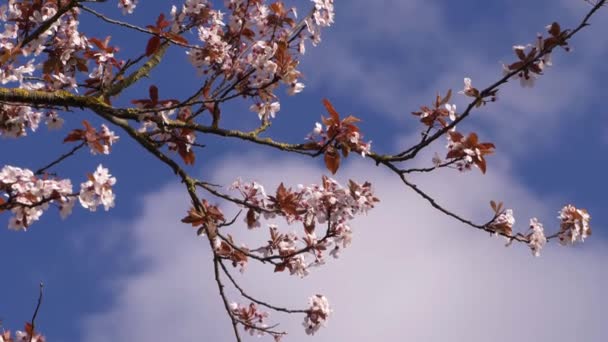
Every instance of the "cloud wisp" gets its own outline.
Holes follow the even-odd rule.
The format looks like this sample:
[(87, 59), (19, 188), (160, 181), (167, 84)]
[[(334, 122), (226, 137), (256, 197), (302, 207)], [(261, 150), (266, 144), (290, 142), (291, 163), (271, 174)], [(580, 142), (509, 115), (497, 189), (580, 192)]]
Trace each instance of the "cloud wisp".
[[(239, 279), (251, 294), (287, 306), (304, 307), (308, 296), (317, 293), (326, 294), (335, 310), (329, 325), (312, 338), (305, 335), (300, 325), (302, 317), (272, 315), (290, 334), (286, 341), (351, 341), (388, 340), (443, 341), (449, 340), (486, 341), (605, 341), (608, 335), (603, 322), (608, 302), (603, 293), (608, 281), (606, 245), (604, 241), (593, 241), (579, 248), (566, 249), (551, 243), (540, 258), (534, 258), (526, 246), (503, 247), (505, 241), (467, 228), (438, 213), (414, 194), (399, 186), (396, 179), (378, 168), (353, 164), (344, 168), (340, 178), (369, 179), (373, 182), (382, 201), (368, 216), (354, 222), (354, 242), (339, 259), (330, 261), (303, 280), (283, 274), (273, 274), (271, 268), (252, 265)], [(145, 266), (140, 271), (111, 281), (116, 298), (110, 310), (87, 317), (83, 326), (84, 341), (199, 340), (232, 341), (230, 326), (221, 305), (212, 274), (208, 245), (188, 227), (177, 223), (187, 207), (180, 186), (172, 185), (145, 196), (143, 213), (127, 224), (135, 244), (125, 257), (144, 261)], [(442, 202), (465, 215), (481, 219), (490, 216), (489, 199), (500, 199), (515, 210), (519, 227), (526, 229), (528, 216), (538, 215), (548, 228), (557, 225), (555, 200), (535, 197), (509, 176), (510, 171), (505, 161), (482, 177), (476, 172), (464, 175), (451, 172), (434, 174), (418, 181)], [(315, 181), (323, 171), (299, 161), (251, 157), (228, 159), (217, 167), (215, 180), (227, 184), (238, 176), (245, 178), (252, 174), (269, 189), (280, 181), (293, 185)], [(254, 234), (266, 238), (266, 229), (249, 233), (240, 221), (230, 230), (239, 238)], [(297, 230), (302, 228), (281, 225), (282, 229)]]

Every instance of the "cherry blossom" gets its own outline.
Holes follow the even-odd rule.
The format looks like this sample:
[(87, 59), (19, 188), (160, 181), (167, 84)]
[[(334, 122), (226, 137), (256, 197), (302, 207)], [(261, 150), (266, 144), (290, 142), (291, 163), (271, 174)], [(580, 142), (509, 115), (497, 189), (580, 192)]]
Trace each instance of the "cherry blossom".
[(562, 30), (560, 25), (555, 22), (545, 27), (549, 35), (546, 39), (541, 35), (537, 36), (535, 45), (530, 44), (524, 45), (516, 45), (512, 47), (519, 61), (509, 64), (503, 64), (503, 68), (504, 74), (509, 74), (516, 71), (515, 78), (519, 78), (521, 87), (530, 87), (534, 86), (536, 80), (542, 75), (545, 68), (552, 65), (551, 56), (552, 50), (556, 47), (561, 47), (566, 51), (572, 51), (566, 40), (571, 31), (567, 29)]
[(63, 125), (64, 121), (65, 120), (61, 118), (56, 111), (48, 111), (46, 114), (46, 118), (45, 123), (47, 126), (49, 130), (56, 130), (60, 129)]
[(42, 335), (38, 334), (33, 334), (33, 335), (23, 331), (16, 331), (15, 334), (15, 342), (45, 342), (46, 340)]
[(265, 334), (265, 330), (268, 326), (265, 322), (269, 315), (268, 312), (260, 311), (255, 303), (251, 303), (247, 306), (243, 306), (233, 301), (230, 305), (230, 309), (232, 313), (240, 323), (244, 325), (244, 330), (248, 332), (253, 336), (262, 336)]
[(33, 108), (28, 106), (19, 106), (2, 104), (0, 107), (0, 136), (15, 138), (22, 137), (27, 135), (26, 128), (34, 132), (37, 130), (42, 117), (42, 113), (38, 111), (33, 110)]
[(561, 210), (558, 217), (561, 221), (559, 235), (559, 242), (563, 245), (573, 244), (577, 241), (583, 242), (591, 233), (591, 229), (589, 225), (590, 216), (585, 209), (578, 209), (572, 205), (566, 205)]
[(440, 156), (437, 152), (435, 152), (433, 157), (432, 158), (432, 163), (434, 166), (435, 167), (439, 167), (442, 163), (443, 162)]
[(464, 86), (463, 90), (462, 90), (457, 93), (472, 97), (476, 97), (480, 94), (479, 93), (476, 88), (472, 87), (472, 82), (471, 78), (465, 77), (464, 80)]
[[(280, 216), (284, 217), (288, 224), (300, 221), (304, 228), (304, 234), (300, 237), (293, 232), (284, 234), (279, 231), (279, 226), (275, 224), (269, 225), (270, 239), (267, 244), (253, 250), (267, 257), (277, 255), (283, 260), (275, 267), (275, 271), (289, 270), (290, 274), (303, 277), (309, 274), (308, 268), (324, 263), (323, 252), (331, 248), (330, 255), (337, 258), (342, 249), (348, 247), (352, 240), (352, 230), (348, 223), (358, 214), (364, 214), (373, 207), (378, 200), (374, 195), (369, 183), (360, 184), (353, 181), (349, 182), (348, 188), (344, 188), (336, 181), (327, 177), (323, 177), (321, 186), (314, 184), (309, 186), (299, 185), (296, 191), (286, 188), (282, 183), (278, 188), (275, 196), (267, 195), (263, 187), (255, 182), (248, 183), (238, 179), (232, 184), (231, 189), (239, 191), (243, 199), (244, 206), (249, 208), (245, 220), (247, 227), (252, 228), (260, 226), (260, 218), (259, 212), (263, 212), (266, 219), (271, 219)], [(315, 233), (317, 225), (327, 225), (326, 235), (321, 239), (317, 239)], [(299, 248), (303, 248), (310, 253), (304, 254), (296, 254)], [(310, 261), (306, 255), (311, 255)]]
[(61, 206), (62, 217), (65, 217), (70, 212), (74, 202), (70, 197), (72, 194), (72, 185), (70, 180), (47, 179), (38, 177), (30, 170), (6, 165), (0, 171), (0, 191), (4, 192), (7, 198), (5, 205), (8, 205), (13, 215), (9, 220), (9, 228), (16, 230), (25, 230), (34, 222), (40, 219), (44, 211), (48, 209), (50, 203), (57, 203)]
[(464, 87), (461, 91), (457, 92), (466, 96), (475, 98), (475, 106), (478, 107), (484, 105), (488, 103), (497, 101), (497, 93), (499, 89), (497, 88), (489, 90), (483, 93), (479, 90), (472, 86), (472, 80), (468, 77), (464, 77)]
[(448, 131), (448, 143), (447, 147), (449, 150), (445, 158), (457, 160), (456, 166), (461, 171), (470, 170), (472, 165), (477, 166), (484, 174), (486, 171), (486, 163), (485, 156), (493, 153), (495, 148), (493, 144), (488, 142), (482, 143), (480, 142), (476, 133), (471, 133), (466, 137), (460, 133), (455, 131)]
[(275, 118), (276, 114), (280, 109), (280, 102), (266, 102), (264, 103), (257, 103), (250, 106), (250, 110), (257, 113), (260, 120), (263, 120), (271, 118)]
[(114, 206), (115, 195), (112, 190), (112, 186), (116, 183), (116, 178), (111, 176), (108, 169), (104, 167), (100, 164), (92, 175), (89, 175), (88, 180), (81, 184), (81, 190), (79, 196), (79, 200), (82, 206), (92, 211), (96, 211), (98, 205), (103, 205), (105, 210), (107, 211)]
[(32, 331), (33, 327), (31, 323), (26, 323), (25, 327), (25, 331), (16, 330), (14, 337), (15, 338), (11, 337), (11, 332), (7, 330), (2, 331), (0, 334), (0, 342), (45, 342), (46, 338), (42, 335), (36, 332)]
[(318, 331), (321, 326), (325, 326), (327, 324), (327, 320), (332, 311), (329, 305), (329, 303), (326, 297), (322, 295), (317, 294), (309, 298), (309, 305), (306, 316), (304, 319), (303, 325), (305, 329), (305, 332), (309, 335), (314, 335)]
[(527, 237), (529, 241), (528, 245), (531, 249), (533, 255), (538, 257), (540, 254), (540, 250), (543, 248), (547, 241), (547, 238), (545, 237), (543, 225), (539, 222), (537, 218), (531, 218), (530, 221), (530, 232)]
[(508, 236), (512, 236), (512, 229), (515, 223), (515, 218), (514, 218), (512, 209), (507, 209), (495, 218), (488, 226), (488, 228), (497, 233), (503, 234)]
[(320, 26), (325, 27), (330, 26), (334, 21), (334, 9), (333, 0), (312, 0), (315, 5), (315, 10), (314, 19), (316, 24)]
[(305, 85), (303, 83), (294, 81), (289, 84), (288, 90), (288, 94), (290, 95), (294, 95), (300, 93), (305, 87)]
[(85, 129), (73, 129), (64, 140), (64, 142), (84, 141), (90, 149), (91, 154), (95, 155), (99, 153), (107, 155), (110, 154), (111, 146), (120, 138), (104, 124), (101, 125), (101, 130), (97, 131), (88, 121), (84, 120), (82, 123)]
[(329, 118), (322, 117), (323, 127), (320, 123), (316, 123), (312, 133), (305, 137), (312, 142), (306, 145), (308, 149), (318, 149), (324, 153), (324, 159), (327, 169), (335, 174), (339, 168), (341, 158), (338, 152), (342, 152), (342, 156), (345, 158), (349, 155), (351, 151), (359, 153), (363, 157), (371, 153), (371, 141), (365, 142), (357, 124), (360, 120), (354, 116), (350, 115), (342, 119), (329, 100), (324, 99), (323, 103), (329, 115)]
[(138, 0), (119, 0), (118, 7), (123, 9), (123, 14), (132, 14), (137, 4)]

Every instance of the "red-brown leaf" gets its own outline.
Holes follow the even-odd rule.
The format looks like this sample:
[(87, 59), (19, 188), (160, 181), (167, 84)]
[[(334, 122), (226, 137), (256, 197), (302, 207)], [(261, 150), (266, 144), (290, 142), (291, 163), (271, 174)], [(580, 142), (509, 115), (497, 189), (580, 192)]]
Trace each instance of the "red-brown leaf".
[(257, 216), (254, 210), (255, 209), (250, 208), (247, 213), (246, 217), (246, 221), (248, 228), (252, 229), (257, 221), (256, 216)]
[(553, 22), (550, 26), (548, 32), (549, 33), (554, 36), (558, 36), (561, 32), (561, 28), (559, 24), (557, 22)]
[(204, 223), (204, 219), (203, 215), (193, 208), (191, 208), (188, 213), (188, 216), (182, 218), (181, 222), (185, 223), (190, 224), (194, 227), (202, 225)]
[(67, 142), (79, 141), (82, 140), (84, 132), (80, 129), (75, 129), (69, 133), (63, 141), (64, 143)]
[(523, 49), (518, 48), (513, 50), (515, 51), (515, 52), (518, 57), (522, 61), (526, 59), (526, 56)]
[(188, 44), (188, 43), (187, 39), (180, 35), (175, 33), (167, 33), (163, 35), (169, 38), (175, 42), (183, 44)]
[(28, 337), (29, 336), (33, 336), (34, 334), (33, 326), (30, 322), (26, 322), (25, 325), (24, 329)]
[(101, 50), (105, 50), (106, 46), (105, 44), (98, 39), (94, 37), (90, 38), (89, 37), (89, 41), (93, 43), (97, 48)]
[(484, 158), (482, 156), (480, 159), (476, 161), (476, 164), (484, 175), (486, 172), (486, 162)]
[(327, 168), (332, 174), (335, 174), (339, 168), (340, 164), (340, 155), (334, 150), (336, 149), (331, 148), (326, 151), (324, 156), (324, 160)]
[(447, 104), (448, 102), (451, 98), (452, 94), (452, 90), (450, 88), (447, 93), (445, 98), (444, 98), (439, 102), (438, 107)]
[(186, 148), (185, 144), (180, 144), (179, 149), (178, 147), (178, 152), (180, 156), (186, 165), (193, 165), (195, 161), (195, 155), (192, 149), (188, 150)]
[(323, 99), (323, 103), (330, 116), (333, 121), (333, 123), (338, 123), (340, 120), (339, 114), (335, 109), (331, 103), (328, 99)]
[(473, 132), (474, 133), (470, 133), (466, 140), (466, 143), (470, 146), (476, 146), (478, 142), (478, 138), (477, 134)]
[(152, 85), (149, 89), (149, 93), (150, 99), (154, 104), (158, 102), (158, 89), (156, 86)]
[(275, 2), (269, 6), (272, 12), (273, 12), (279, 16), (282, 16), (284, 13), (285, 12), (283, 3), (281, 2)]
[(452, 141), (461, 141), (463, 137), (464, 136), (460, 133), (455, 131), (451, 131), (447, 133), (449, 134)]
[(274, 272), (281, 272), (285, 270), (286, 266), (286, 264), (284, 263), (280, 263), (275, 266)]
[(452, 150), (450, 150), (446, 155), (446, 159), (450, 159), (457, 158), (462, 156), (462, 151)]
[(346, 125), (353, 124), (361, 121), (360, 119), (351, 115), (348, 116), (342, 120), (342, 123)]
[(148, 57), (152, 55), (159, 49), (161, 41), (160, 37), (156, 36), (152, 36), (148, 41), (145, 52), (146, 56)]

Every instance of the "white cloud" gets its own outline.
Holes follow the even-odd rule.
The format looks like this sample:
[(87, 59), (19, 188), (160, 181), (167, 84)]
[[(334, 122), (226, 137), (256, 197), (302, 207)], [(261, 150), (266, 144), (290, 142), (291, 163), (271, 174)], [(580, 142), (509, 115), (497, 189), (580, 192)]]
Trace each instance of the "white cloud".
[[(312, 338), (304, 337), (301, 326), (301, 317), (273, 315), (291, 334), (286, 341), (358, 341), (381, 340), (452, 341), (605, 341), (608, 336), (604, 323), (608, 302), (603, 293), (608, 283), (608, 273), (604, 266), (608, 260), (605, 242), (592, 240), (579, 248), (566, 249), (551, 243), (541, 258), (533, 258), (526, 246), (503, 248), (504, 241), (462, 226), (439, 214), (412, 192), (399, 185), (396, 178), (382, 170), (363, 163), (354, 163), (340, 172), (343, 181), (348, 177), (373, 180), (383, 201), (370, 215), (355, 222), (355, 241), (340, 259), (313, 271), (309, 277), (302, 280), (283, 274), (273, 274), (271, 269), (252, 265), (241, 280), (250, 293), (280, 305), (303, 307), (310, 294), (323, 293), (328, 296), (335, 310), (328, 327)], [(143, 213), (131, 222), (125, 222), (132, 234), (134, 245), (125, 258), (143, 261), (145, 268), (114, 281), (115, 300), (108, 311), (89, 316), (84, 326), (85, 342), (167, 340), (185, 341), (202, 340), (232, 340), (230, 326), (221, 306), (213, 275), (208, 247), (204, 239), (196, 238), (192, 229), (177, 222), (188, 206), (180, 186), (169, 186), (145, 197)], [(520, 227), (526, 227), (529, 215), (539, 215), (547, 228), (555, 225), (556, 211), (561, 204), (556, 199), (535, 197), (509, 176), (508, 162), (502, 162), (483, 178), (476, 172), (468, 175), (434, 174), (421, 181), (443, 203), (464, 215), (484, 219), (490, 214), (488, 199), (499, 199), (515, 209)], [(284, 181), (289, 184), (318, 180), (321, 170), (299, 161), (269, 159), (258, 156), (228, 160), (217, 167), (215, 179), (227, 183), (235, 177), (253, 175), (268, 185)], [(241, 224), (230, 229), (239, 237), (249, 235)], [(266, 235), (265, 229), (252, 233)]]

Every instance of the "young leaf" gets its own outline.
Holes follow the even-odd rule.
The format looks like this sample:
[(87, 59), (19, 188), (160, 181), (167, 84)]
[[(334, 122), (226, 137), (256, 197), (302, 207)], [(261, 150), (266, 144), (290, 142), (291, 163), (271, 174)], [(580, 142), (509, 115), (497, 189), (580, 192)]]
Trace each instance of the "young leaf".
[(159, 48), (160, 46), (161, 40), (159, 36), (153, 36), (153, 37), (149, 39), (146, 48), (145, 53), (147, 57), (149, 57), (155, 53)]
[(338, 112), (335, 109), (329, 100), (325, 99), (323, 99), (323, 103), (331, 118), (332, 119), (334, 124), (336, 124), (340, 121), (340, 117)]
[(340, 164), (340, 156), (336, 151), (336, 150), (332, 148), (328, 148), (326, 152), (325, 151), (324, 159), (327, 169), (333, 174), (335, 174), (339, 168)]

